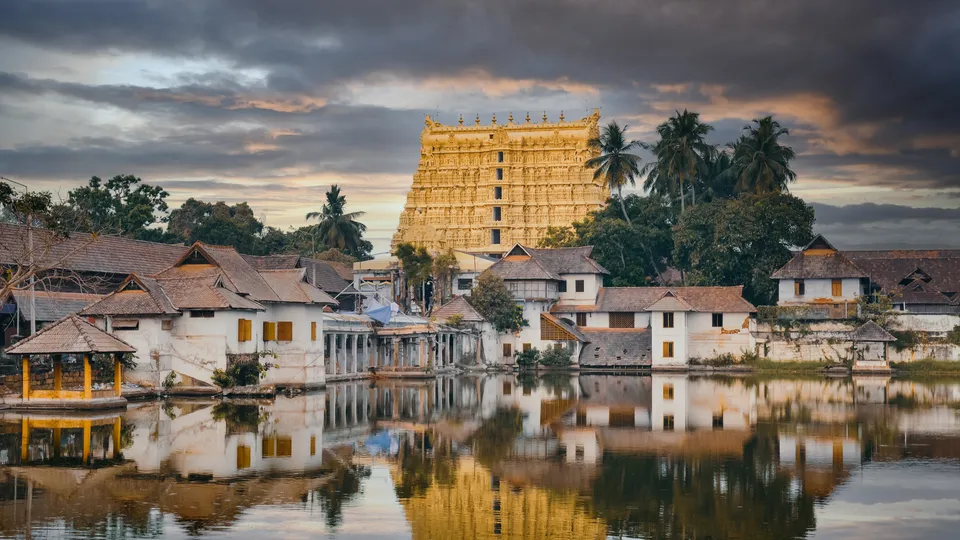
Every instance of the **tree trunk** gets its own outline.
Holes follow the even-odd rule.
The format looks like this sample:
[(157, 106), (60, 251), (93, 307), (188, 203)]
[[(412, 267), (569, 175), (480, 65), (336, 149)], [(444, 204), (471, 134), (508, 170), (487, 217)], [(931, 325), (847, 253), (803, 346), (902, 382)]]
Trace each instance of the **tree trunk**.
[(682, 172), (679, 176), (679, 188), (681, 207), (681, 214), (683, 214), (685, 210), (685, 202), (684, 181)]
[(622, 186), (618, 186), (618, 197), (624, 217), (628, 225), (632, 225), (631, 221), (627, 212), (622, 194)]

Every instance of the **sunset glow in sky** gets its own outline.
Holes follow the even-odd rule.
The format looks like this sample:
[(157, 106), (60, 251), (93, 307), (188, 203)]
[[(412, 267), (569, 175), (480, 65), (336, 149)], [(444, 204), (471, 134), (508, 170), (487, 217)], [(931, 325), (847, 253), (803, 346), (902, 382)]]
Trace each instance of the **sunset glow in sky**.
[(798, 151), (796, 194), (817, 206), (817, 227), (840, 247), (960, 247), (960, 46), (960, 8), (951, 1), (828, 0), (625, 2), (621, 0), (356, 0), (349, 2), (297, 0), (5, 0), (0, 8), (0, 175), (64, 194), (90, 177), (130, 173), (168, 189), (175, 207), (188, 197), (249, 203), (270, 226), (303, 226), (305, 212), (319, 209), (325, 188), (340, 183), (351, 210), (364, 210), (376, 252), (386, 250), (418, 161), (419, 137), (425, 113), (444, 123), (506, 114), (577, 118), (600, 106), (603, 119), (629, 124), (632, 138), (651, 141), (654, 127), (677, 109), (691, 108), (716, 127), (712, 142), (729, 143), (749, 119), (773, 113), (792, 133), (785, 141)]

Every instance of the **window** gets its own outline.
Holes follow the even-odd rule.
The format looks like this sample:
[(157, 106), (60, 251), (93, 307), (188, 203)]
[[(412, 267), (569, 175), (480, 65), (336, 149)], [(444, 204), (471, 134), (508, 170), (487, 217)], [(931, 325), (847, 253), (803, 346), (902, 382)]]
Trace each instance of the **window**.
[(502, 199), (502, 187), (498, 186), (494, 188), (494, 199), (498, 200)]
[(502, 387), (502, 391), (503, 395), (507, 396), (512, 394), (512, 385), (509, 381), (505, 381)]
[(663, 418), (663, 431), (673, 431), (675, 426), (675, 422), (674, 415), (665, 415)]
[(664, 312), (662, 318), (663, 328), (674, 328), (674, 313), (670, 312)]
[(832, 286), (832, 296), (839, 297), (843, 296), (842, 279), (833, 279), (831, 284)]
[(238, 445), (236, 453), (237, 457), (237, 469), (240, 470), (245, 469), (250, 467), (251, 461), (251, 450), (249, 446), (242, 445)]
[(609, 328), (635, 328), (635, 317), (633, 312), (611, 312), (609, 315)]
[(532, 345), (529, 343), (524, 343), (523, 345), (522, 343), (522, 348), (523, 352), (527, 352), (531, 350), (532, 349)]
[(169, 319), (166, 319), (161, 321), (161, 329), (165, 331), (171, 331), (173, 328), (173, 320)]
[(501, 221), (502, 219), (502, 212), (501, 207), (493, 207), (493, 221)]
[(566, 293), (567, 291), (567, 283), (565, 280), (561, 280), (563, 281), (558, 282), (558, 292), (561, 293)]
[(316, 452), (316, 436), (311, 436), (310, 441), (310, 456), (315, 456)]
[(585, 313), (576, 313), (576, 325), (579, 327), (586, 327), (587, 325), (587, 314)]
[(608, 411), (608, 425), (611, 427), (635, 427), (635, 412), (633, 409), (623, 410), (616, 410), (612, 409)]
[(210, 310), (194, 310), (190, 312), (190, 318), (214, 318), (214, 311)]
[(276, 453), (277, 457), (292, 457), (292, 438), (288, 437), (276, 437)]
[(262, 458), (274, 457), (276, 452), (275, 453), (276, 445), (276, 439), (272, 438), (264, 437), (262, 440)]
[(503, 163), (504, 159), (504, 152), (500, 151), (497, 154), (497, 162), (499, 163)]
[(805, 285), (804, 280), (800, 279), (794, 281), (794, 292), (795, 296), (805, 296)]
[(311, 322), (311, 341), (316, 341), (317, 339), (317, 322)]
[(116, 319), (112, 321), (112, 326), (113, 330), (138, 330), (139, 326), (139, 320), (125, 319)]
[(528, 396), (532, 395), (532, 389), (533, 389), (532, 385), (524, 385), (522, 391), (522, 392), (524, 396)]
[(467, 278), (462, 278), (457, 280), (458, 290), (471, 290), (473, 287), (473, 279)]
[(723, 413), (717, 413), (712, 416), (712, 425), (713, 429), (723, 429)]
[(252, 341), (252, 321), (245, 319), (238, 319), (238, 341), (243, 342)]
[(505, 357), (511, 357), (512, 355), (512, 348), (511, 344), (507, 343), (504, 343), (502, 349), (504, 358)]
[(674, 400), (674, 395), (675, 389), (673, 383), (665, 383), (662, 390), (664, 400)]
[(276, 323), (264, 321), (263, 324), (263, 342), (272, 341), (276, 341)]
[(491, 244), (494, 245), (499, 245), (501, 241), (500, 234), (500, 230), (498, 229), (492, 229), (491, 232)]
[(497, 168), (496, 171), (496, 179), (498, 180), (502, 180), (503, 178), (503, 169), (501, 168)]
[(723, 313), (713, 313), (712, 316), (712, 327), (717, 328), (723, 328)]
[(293, 337), (292, 322), (286, 321), (282, 322), (277, 322), (277, 341), (286, 342), (293, 341)]
[(663, 344), (663, 358), (674, 358), (674, 342), (669, 341), (665, 341)]
[(585, 291), (585, 284), (584, 280), (576, 280), (575, 283), (575, 292), (581, 293)]

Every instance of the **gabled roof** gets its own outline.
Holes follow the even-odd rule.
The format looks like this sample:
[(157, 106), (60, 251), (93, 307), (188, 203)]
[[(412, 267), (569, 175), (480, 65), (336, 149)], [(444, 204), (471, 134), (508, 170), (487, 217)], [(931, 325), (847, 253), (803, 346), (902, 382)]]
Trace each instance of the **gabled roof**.
[(817, 233), (814, 237), (803, 249), (803, 251), (814, 250), (824, 250), (837, 251), (835, 247), (821, 234)]
[(661, 297), (647, 308), (648, 311), (664, 311), (669, 312), (692, 311), (696, 311), (691, 305), (678, 296), (672, 291), (668, 290), (661, 295)]
[(849, 337), (852, 341), (865, 342), (893, 342), (897, 339), (887, 331), (873, 321), (867, 322), (850, 333)]
[(716, 287), (605, 287), (600, 289), (595, 306), (580, 306), (557, 304), (550, 311), (556, 313), (585, 311), (590, 312), (635, 312), (648, 311), (669, 292), (676, 300), (668, 300), (677, 304), (675, 311), (687, 310), (702, 312), (716, 312), (751, 313), (756, 311), (755, 307), (742, 297), (742, 286), (720, 286)]
[(143, 277), (132, 274), (125, 279), (118, 289), (95, 304), (88, 307), (80, 313), (85, 316), (114, 316), (118, 315), (157, 316), (167, 315), (172, 316), (180, 314), (165, 293), (159, 282), (153, 278)]
[(517, 243), (502, 259), (488, 269), (505, 280), (551, 280), (558, 281), (562, 279), (561, 274), (605, 274), (609, 272), (590, 258), (593, 247), (589, 246), (566, 248), (534, 249)]
[(305, 270), (305, 274), (307, 281), (328, 294), (334, 297), (341, 294), (351, 294), (355, 295), (360, 294), (353, 286), (352, 283), (342, 278), (337, 271), (329, 262), (306, 258), (302, 258), (300, 262)]
[(892, 301), (899, 303), (913, 304), (940, 305), (949, 305), (954, 303), (956, 298), (952, 299), (944, 294), (931, 284), (926, 281), (917, 279), (906, 285), (902, 286), (898, 286), (891, 291), (889, 291)]
[(801, 252), (795, 254), (793, 258), (785, 265), (772, 274), (772, 279), (830, 279), (853, 278), (866, 278), (870, 276), (841, 252), (833, 252), (829, 254), (818, 254), (814, 255)]
[[(77, 313), (102, 299), (102, 295), (83, 293), (47, 291), (36, 290), (35, 295), (36, 316), (35, 320), (43, 322), (56, 321), (69, 315)], [(11, 293), (19, 308), (21, 317), (26, 320), (31, 319), (31, 303), (29, 290), (16, 290)]]
[(353, 279), (353, 268), (352, 264), (345, 263), (334, 261), (326, 261), (337, 273), (341, 278), (348, 282), (352, 283)]
[(9, 355), (14, 355), (88, 353), (136, 353), (136, 349), (125, 342), (99, 329), (75, 315), (70, 315), (10, 347), (5, 351)]
[(266, 270), (292, 269), (300, 267), (300, 255), (294, 254), (283, 254), (260, 256), (242, 254), (243, 259), (255, 269), (259, 271)]
[(923, 276), (923, 280), (936, 290), (948, 293), (960, 292), (960, 250), (892, 250), (890, 251), (843, 251), (844, 255), (854, 262), (868, 274), (872, 282), (879, 286), (884, 292), (890, 292), (897, 288), (905, 280)]
[(253, 310), (260, 311), (265, 309), (261, 304), (244, 297), (225, 287), (219, 274), (207, 272), (192, 276), (187, 275), (167, 274), (157, 279), (165, 294), (177, 310), (215, 310), (230, 309)]
[(264, 270), (259, 273), (282, 302), (305, 303), (321, 303), (334, 305), (339, 304), (336, 300), (321, 290), (311, 285), (304, 280), (304, 268), (296, 268), (285, 270)]
[(442, 322), (446, 322), (451, 317), (459, 314), (464, 322), (481, 322), (486, 321), (469, 303), (463, 296), (454, 298), (439, 308), (433, 313), (433, 317)]

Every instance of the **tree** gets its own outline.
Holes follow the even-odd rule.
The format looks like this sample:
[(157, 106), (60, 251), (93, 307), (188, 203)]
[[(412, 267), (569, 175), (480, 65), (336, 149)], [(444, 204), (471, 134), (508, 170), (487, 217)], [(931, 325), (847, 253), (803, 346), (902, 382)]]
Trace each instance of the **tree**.
[(548, 226), (543, 237), (538, 243), (538, 247), (543, 248), (575, 247), (580, 245), (578, 236), (573, 227), (552, 226)]
[(439, 254), (434, 258), (433, 263), (434, 293), (438, 301), (437, 304), (441, 303), (452, 294), (454, 277), (459, 271), (459, 264), (455, 254), (451, 248), (446, 251)]
[(753, 120), (753, 125), (744, 126), (745, 133), (734, 145), (733, 166), (737, 179), (737, 191), (756, 194), (769, 193), (777, 193), (787, 191), (787, 184), (796, 180), (796, 173), (789, 168), (789, 164), (796, 156), (792, 148), (779, 144), (779, 137), (789, 135), (789, 130), (783, 127), (770, 116)]
[(769, 194), (765, 195), (745, 195), (733, 200), (718, 200), (696, 206), (682, 215), (674, 233), (674, 264), (685, 272), (693, 285), (744, 285), (744, 296), (756, 305), (773, 304), (776, 297), (776, 286), (770, 275), (792, 258), (791, 247), (806, 245), (811, 240), (815, 211), (801, 199), (787, 194)]
[(594, 169), (594, 179), (603, 181), (611, 191), (616, 192), (622, 208), (624, 219), (630, 224), (630, 219), (623, 202), (622, 189), (627, 183), (634, 187), (636, 176), (640, 173), (639, 165), (641, 161), (640, 157), (629, 152), (634, 148), (638, 148), (640, 143), (636, 141), (626, 141), (626, 134), (627, 126), (621, 127), (614, 121), (604, 127), (599, 137), (590, 139), (587, 143), (589, 147), (600, 152), (599, 156), (588, 160), (585, 164), (586, 168)]
[[(430, 280), (433, 261), (432, 257), (424, 247), (415, 245), (411, 243), (401, 243), (396, 246), (394, 254), (398, 259), (409, 291), (408, 298), (416, 298), (416, 292), (417, 288), (425, 289), (426, 283)], [(426, 313), (426, 294), (421, 294), (421, 313)]]
[(468, 302), (489, 322), (493, 325), (498, 332), (515, 332), (528, 325), (528, 321), (523, 319), (523, 309), (517, 303), (504, 283), (503, 279), (491, 272), (484, 272), (478, 279), (476, 285), (472, 290)]
[(317, 219), (316, 234), (323, 244), (330, 248), (336, 248), (356, 256), (364, 255), (370, 251), (363, 251), (364, 246), (362, 236), (366, 229), (365, 225), (356, 220), (366, 212), (359, 212), (345, 213), (346, 200), (337, 185), (332, 185), (326, 193), (326, 201), (320, 211), (306, 214), (307, 221)]
[(345, 264), (351, 264), (358, 261), (357, 257), (344, 253), (336, 248), (331, 248), (320, 253), (315, 257), (316, 259), (331, 262), (335, 262)]
[(244, 254), (255, 254), (258, 237), (263, 230), (263, 224), (257, 219), (249, 205), (245, 202), (229, 205), (222, 201), (212, 204), (190, 198), (178, 209), (173, 210), (169, 215), (168, 232), (178, 237), (188, 244), (197, 241), (215, 245), (231, 246)]
[(708, 202), (718, 199), (728, 199), (733, 198), (737, 195), (736, 186), (737, 180), (730, 153), (723, 149), (715, 148), (704, 157), (704, 167), (697, 179), (697, 183), (701, 193), (701, 202)]
[(713, 147), (705, 141), (706, 135), (713, 131), (713, 127), (699, 121), (699, 114), (685, 109), (658, 126), (657, 131), (660, 138), (654, 145), (642, 145), (653, 153), (656, 160), (646, 165), (641, 173), (646, 176), (644, 187), (648, 191), (664, 196), (679, 194), (682, 212), (685, 208), (686, 191), (688, 185), (692, 196), (692, 203), (696, 205), (696, 179), (705, 170), (705, 157), (714, 151)]
[(167, 221), (161, 214), (167, 211), (168, 206), (165, 200), (169, 194), (160, 187), (143, 183), (141, 179), (132, 175), (117, 175), (103, 183), (99, 177), (93, 176), (85, 186), (69, 191), (66, 206), (71, 215), (77, 231), (86, 232), (105, 232), (138, 239), (164, 240), (162, 232), (158, 229), (149, 229), (149, 226)]

